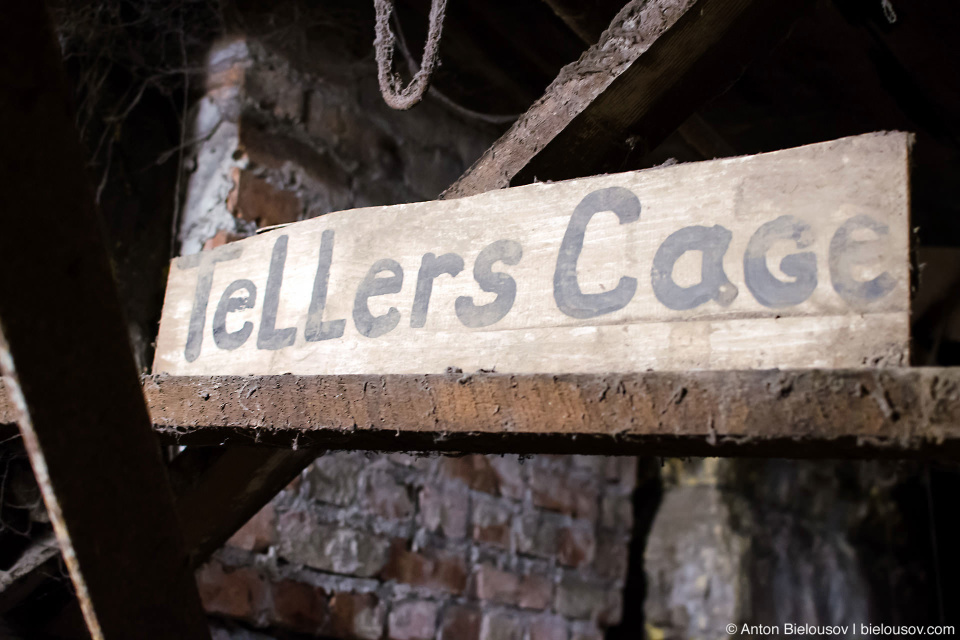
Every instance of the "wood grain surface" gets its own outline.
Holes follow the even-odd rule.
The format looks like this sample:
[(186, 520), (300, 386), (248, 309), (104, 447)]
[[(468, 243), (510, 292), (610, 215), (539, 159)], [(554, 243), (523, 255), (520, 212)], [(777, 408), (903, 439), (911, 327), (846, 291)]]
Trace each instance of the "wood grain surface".
[(359, 374), (441, 373), (449, 369), (511, 373), (597, 373), (660, 370), (889, 366), (907, 363), (909, 334), (910, 243), (908, 170), (911, 135), (880, 132), (771, 153), (512, 188), (459, 199), (336, 212), (175, 261), (171, 268), (153, 372), (177, 375)]

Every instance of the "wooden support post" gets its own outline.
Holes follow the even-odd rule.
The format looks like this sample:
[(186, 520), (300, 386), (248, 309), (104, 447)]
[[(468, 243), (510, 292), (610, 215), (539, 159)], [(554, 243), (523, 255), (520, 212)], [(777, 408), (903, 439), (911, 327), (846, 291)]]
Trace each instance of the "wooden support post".
[(578, 61), (564, 68), (543, 95), (442, 197), (456, 198), (537, 180), (558, 180), (626, 169), (628, 156), (654, 147), (709, 99), (731, 84), (750, 60), (781, 37), (809, 0), (632, 0), (620, 12), (603, 39), (588, 50)]
[(107, 255), (65, 91), (59, 51), (43, 3), (11, 0), (0, 5), (0, 120), (5, 124), (0, 170), (5, 185), (0, 190), (3, 231), (0, 235), (0, 319), (4, 340), (0, 360), (26, 446), (92, 638), (210, 638), (184, 545), (157, 442), (151, 431)]

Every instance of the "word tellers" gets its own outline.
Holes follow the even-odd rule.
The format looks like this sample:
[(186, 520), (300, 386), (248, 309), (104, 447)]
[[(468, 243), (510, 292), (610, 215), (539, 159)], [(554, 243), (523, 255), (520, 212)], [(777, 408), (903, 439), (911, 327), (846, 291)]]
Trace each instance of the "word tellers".
[(171, 270), (154, 371), (181, 374), (439, 373), (450, 367), (516, 372), (596, 372), (683, 368), (850, 366), (905, 360), (907, 347), (908, 287), (907, 134), (874, 134), (768, 154), (503, 190), (470, 198), (334, 213), (176, 261)]

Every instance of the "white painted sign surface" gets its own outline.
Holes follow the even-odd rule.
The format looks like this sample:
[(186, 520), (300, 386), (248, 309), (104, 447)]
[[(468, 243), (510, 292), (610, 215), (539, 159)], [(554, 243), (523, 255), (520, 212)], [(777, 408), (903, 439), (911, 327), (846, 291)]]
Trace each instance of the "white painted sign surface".
[(171, 266), (153, 372), (181, 375), (262, 374), (440, 373), (450, 368), (522, 373), (624, 372), (645, 370), (840, 367), (906, 363), (909, 332), (909, 134), (891, 133), (866, 135), (772, 153), (507, 189), (467, 198), (337, 212), (174, 261)]

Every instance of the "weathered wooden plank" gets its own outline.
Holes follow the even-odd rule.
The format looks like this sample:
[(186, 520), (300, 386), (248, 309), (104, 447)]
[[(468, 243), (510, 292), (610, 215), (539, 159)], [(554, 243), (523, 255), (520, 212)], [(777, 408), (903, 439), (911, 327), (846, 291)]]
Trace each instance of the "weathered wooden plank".
[(171, 268), (153, 372), (178, 375), (440, 373), (450, 368), (518, 373), (596, 373), (682, 369), (731, 369), (755, 367), (852, 367), (872, 363), (900, 364), (906, 361), (909, 312), (909, 134), (870, 134), (780, 152), (510, 189), (453, 201), (429, 202), (334, 213), (176, 261)]
[[(894, 368), (842, 370), (828, 369), (653, 372), (630, 374), (510, 375), (486, 373), (471, 374), (371, 376), (146, 376), (142, 382), (155, 430), (165, 441), (191, 445), (256, 444), (284, 448), (365, 449), (414, 451), (501, 452), (800, 457), (917, 457), (957, 459), (960, 454), (960, 368), (902, 367)], [(15, 421), (14, 409), (0, 387), (0, 425)]]
[(482, 452), (804, 457), (957, 457), (960, 453), (960, 368), (890, 368), (846, 370), (761, 370), (559, 375), (474, 374), (369, 376), (147, 377), (144, 386), (156, 430), (169, 440), (184, 443), (222, 443), (361, 449), (463, 451)]
[(0, 153), (2, 232), (0, 236), (0, 324), (3, 334), (0, 363), (22, 435), (92, 638), (210, 638), (193, 577), (187, 564), (169, 485), (140, 389), (111, 272), (62, 79), (60, 52), (42, 2), (13, 1), (0, 4), (0, 119), (6, 128)]
[(632, 0), (620, 12), (602, 38), (576, 62), (564, 68), (545, 93), (442, 197), (456, 198), (532, 181), (565, 179), (620, 169), (631, 154), (638, 156), (661, 141), (707, 101), (732, 83), (747, 63), (778, 40), (809, 2), (804, 0)]
[[(613, 20), (624, 6), (622, 2), (615, 0), (604, 0), (597, 2), (579, 2), (575, 0), (543, 0), (585, 44), (592, 45), (597, 42)], [(702, 158), (707, 159), (737, 155), (732, 147), (705, 121), (696, 113), (691, 113), (687, 119), (677, 126), (677, 132)], [(615, 23), (612, 28), (616, 29), (619, 25)]]

